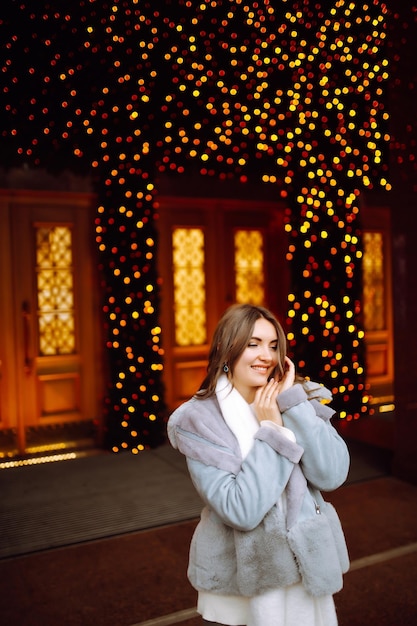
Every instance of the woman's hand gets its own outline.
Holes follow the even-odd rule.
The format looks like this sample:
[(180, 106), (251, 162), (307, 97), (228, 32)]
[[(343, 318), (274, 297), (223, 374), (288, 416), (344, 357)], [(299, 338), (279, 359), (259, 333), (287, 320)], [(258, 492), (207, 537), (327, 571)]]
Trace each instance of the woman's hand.
[(295, 379), (295, 365), (287, 355), (284, 363), (284, 373), (282, 379), (278, 383), (279, 389), (278, 394), (290, 388), (294, 385)]
[(295, 367), (293, 362), (287, 357), (285, 357), (285, 367), (283, 376), (280, 380), (272, 379), (264, 386), (258, 388), (255, 395), (254, 406), (255, 413), (259, 422), (266, 420), (271, 421), (279, 425), (283, 425), (282, 417), (277, 402), (277, 398), (279, 394), (288, 389), (294, 384), (295, 378)]
[(254, 407), (256, 416), (259, 422), (266, 420), (272, 421), (282, 426), (282, 418), (276, 401), (279, 391), (279, 382), (272, 378), (266, 385), (258, 388), (255, 394)]

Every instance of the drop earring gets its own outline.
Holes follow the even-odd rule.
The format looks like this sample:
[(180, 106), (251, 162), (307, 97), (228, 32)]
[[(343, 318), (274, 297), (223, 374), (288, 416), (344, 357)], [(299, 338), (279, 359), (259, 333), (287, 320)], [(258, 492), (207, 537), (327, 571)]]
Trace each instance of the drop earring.
[(229, 367), (226, 362), (223, 366), (223, 371), (226, 373), (230, 372), (229, 371)]

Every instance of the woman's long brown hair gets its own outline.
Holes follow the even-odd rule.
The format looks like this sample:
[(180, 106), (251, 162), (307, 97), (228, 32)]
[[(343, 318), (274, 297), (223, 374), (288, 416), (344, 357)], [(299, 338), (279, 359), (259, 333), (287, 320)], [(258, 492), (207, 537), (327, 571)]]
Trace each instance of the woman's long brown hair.
[(208, 361), (207, 374), (196, 395), (197, 398), (205, 398), (214, 394), (219, 376), (224, 373), (224, 365), (228, 366), (231, 376), (235, 364), (248, 344), (252, 336), (255, 323), (258, 319), (263, 318), (270, 322), (274, 327), (277, 333), (278, 342), (277, 353), (278, 362), (273, 375), (281, 378), (284, 372), (284, 361), (286, 353), (286, 338), (282, 326), (271, 312), (264, 307), (248, 304), (233, 305), (227, 309), (219, 321), (215, 330), (212, 341)]

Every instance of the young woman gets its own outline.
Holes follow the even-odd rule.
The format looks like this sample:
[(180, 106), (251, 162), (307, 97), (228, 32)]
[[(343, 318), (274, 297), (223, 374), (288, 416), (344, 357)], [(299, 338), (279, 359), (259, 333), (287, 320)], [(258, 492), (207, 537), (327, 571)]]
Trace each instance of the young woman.
[(334, 626), (338, 623), (332, 595), (342, 589), (342, 575), (350, 566), (343, 532), (334, 508), (323, 500), (321, 492), (333, 490), (346, 481), (349, 465), (349, 454), (345, 444), (329, 421), (334, 412), (324, 403), (331, 399), (331, 393), (320, 384), (296, 380), (294, 365), (286, 355), (286, 341), (283, 329), (272, 313), (262, 307), (247, 305), (234, 305), (225, 312), (215, 331), (209, 355), (208, 371), (199, 391), (173, 413), (168, 422), (168, 433), (171, 444), (186, 456), (191, 478), (205, 505), (191, 543), (188, 573), (190, 582), (198, 591), (198, 610), (205, 624), (235, 626)]

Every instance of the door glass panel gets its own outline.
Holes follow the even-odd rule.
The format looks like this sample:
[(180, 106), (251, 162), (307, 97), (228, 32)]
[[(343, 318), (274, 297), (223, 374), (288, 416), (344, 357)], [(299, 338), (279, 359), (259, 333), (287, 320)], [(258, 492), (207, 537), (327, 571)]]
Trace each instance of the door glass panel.
[(206, 341), (206, 329), (205, 266), (205, 250), (204, 233), (201, 228), (175, 228), (172, 235), (173, 255), (174, 310), (175, 324), (175, 342), (177, 346), (203, 345)]
[(39, 355), (44, 356), (73, 354), (75, 350), (74, 299), (72, 257), (72, 232), (68, 226), (36, 226), (36, 262), (38, 317)]
[(263, 234), (261, 230), (257, 230), (239, 229), (234, 232), (234, 252), (235, 276), (236, 302), (241, 304), (246, 303), (257, 305), (262, 305), (265, 300), (264, 275), (264, 247)]
[(384, 285), (384, 263), (383, 234), (380, 232), (364, 232), (363, 237), (363, 246), (364, 250), (363, 261), (363, 301), (364, 323), (365, 330), (369, 331), (384, 330), (386, 325), (384, 304), (385, 300)]

